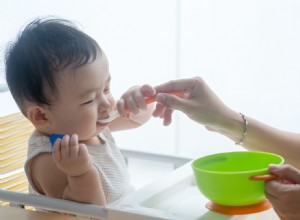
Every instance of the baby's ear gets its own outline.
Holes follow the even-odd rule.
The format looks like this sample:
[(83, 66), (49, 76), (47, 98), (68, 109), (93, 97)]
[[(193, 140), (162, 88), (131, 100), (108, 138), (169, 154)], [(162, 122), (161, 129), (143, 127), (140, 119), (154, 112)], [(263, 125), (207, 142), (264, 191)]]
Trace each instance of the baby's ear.
[(46, 126), (49, 122), (46, 112), (47, 114), (47, 112), (43, 107), (39, 106), (30, 106), (27, 110), (27, 117), (36, 128), (41, 128)]

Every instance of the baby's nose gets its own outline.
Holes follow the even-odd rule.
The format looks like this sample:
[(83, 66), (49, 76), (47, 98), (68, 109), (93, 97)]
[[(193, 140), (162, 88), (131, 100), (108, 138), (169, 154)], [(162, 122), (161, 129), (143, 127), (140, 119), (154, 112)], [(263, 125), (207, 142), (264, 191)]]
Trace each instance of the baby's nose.
[(99, 108), (100, 112), (104, 111), (105, 110), (109, 110), (111, 106), (111, 104), (107, 98), (104, 97), (100, 99), (99, 102)]

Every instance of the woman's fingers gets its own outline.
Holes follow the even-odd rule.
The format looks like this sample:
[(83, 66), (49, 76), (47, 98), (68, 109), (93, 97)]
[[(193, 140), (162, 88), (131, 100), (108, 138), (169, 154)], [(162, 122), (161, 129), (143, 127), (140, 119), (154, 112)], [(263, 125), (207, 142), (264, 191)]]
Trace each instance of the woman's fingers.
[(282, 179), (286, 180), (292, 183), (300, 183), (300, 171), (294, 167), (288, 164), (283, 164), (285, 165), (270, 165), (269, 168), (270, 173), (274, 174), (278, 176)]

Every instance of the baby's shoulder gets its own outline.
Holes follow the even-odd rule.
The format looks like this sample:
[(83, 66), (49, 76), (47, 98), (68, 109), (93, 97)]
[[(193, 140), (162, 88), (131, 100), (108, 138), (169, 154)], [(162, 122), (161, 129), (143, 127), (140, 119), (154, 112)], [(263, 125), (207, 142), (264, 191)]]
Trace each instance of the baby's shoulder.
[(35, 130), (31, 135), (29, 138), (28, 143), (29, 148), (33, 150), (37, 150), (34, 148), (38, 148), (39, 151), (46, 152), (51, 152), (51, 144), (48, 136), (42, 134)]
[(35, 187), (41, 194), (57, 198), (62, 198), (63, 192), (67, 184), (67, 178), (66, 174), (59, 169), (56, 164), (52, 157), (52, 155), (47, 153), (41, 153), (43, 154), (39, 154), (31, 160), (30, 167), (30, 171), (33, 183), (34, 183)]

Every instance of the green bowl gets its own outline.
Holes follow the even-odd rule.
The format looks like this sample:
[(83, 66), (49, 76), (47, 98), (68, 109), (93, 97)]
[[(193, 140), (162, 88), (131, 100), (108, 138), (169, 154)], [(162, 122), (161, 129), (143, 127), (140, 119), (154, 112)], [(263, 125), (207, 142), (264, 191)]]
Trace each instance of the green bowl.
[(280, 156), (275, 154), (263, 152), (243, 151), (238, 151), (234, 152), (221, 153), (205, 156), (195, 160), (192, 162), (192, 166), (196, 182), (199, 189), (206, 198), (219, 205), (230, 206), (244, 206), (257, 204), (264, 201), (266, 198), (264, 192), (264, 181), (254, 181), (249, 179), (250, 177), (263, 174), (268, 174), (268, 164), (282, 164), (285, 160)]

